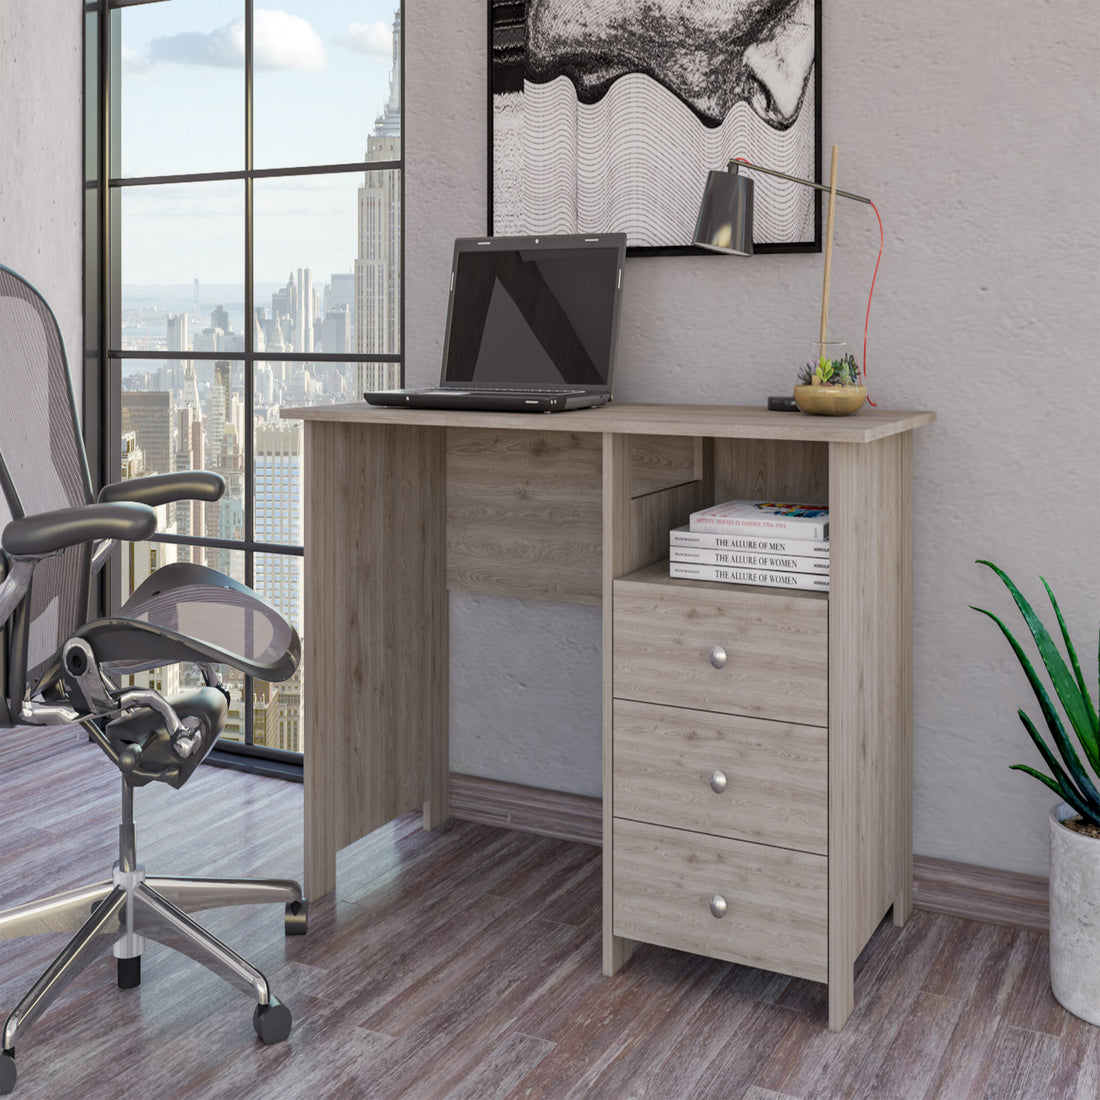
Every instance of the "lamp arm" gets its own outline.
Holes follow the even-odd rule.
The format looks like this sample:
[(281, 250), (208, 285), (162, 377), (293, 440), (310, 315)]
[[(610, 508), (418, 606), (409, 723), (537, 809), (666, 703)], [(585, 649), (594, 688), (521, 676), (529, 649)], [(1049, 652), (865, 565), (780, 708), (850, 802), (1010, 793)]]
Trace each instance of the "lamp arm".
[[(826, 192), (830, 192), (830, 186), (800, 178), (772, 169), (732, 159), (728, 162), (727, 170), (736, 173), (739, 167), (743, 166), (753, 171), (757, 171)], [(871, 199), (837, 189), (836, 195), (871, 205)]]

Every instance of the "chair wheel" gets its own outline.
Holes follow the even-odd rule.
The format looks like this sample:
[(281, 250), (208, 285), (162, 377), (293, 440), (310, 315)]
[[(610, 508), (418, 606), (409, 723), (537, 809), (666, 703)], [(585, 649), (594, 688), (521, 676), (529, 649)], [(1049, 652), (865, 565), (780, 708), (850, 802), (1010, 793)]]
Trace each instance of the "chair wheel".
[(282, 1003), (274, 1002), (267, 1005), (257, 1005), (253, 1018), (253, 1025), (257, 1035), (266, 1046), (284, 1041), (289, 1037), (292, 1021), (290, 1010)]
[(305, 898), (298, 901), (288, 902), (285, 907), (284, 928), (285, 935), (303, 935), (307, 933), (308, 919), (308, 903)]
[(123, 990), (139, 987), (141, 980), (141, 955), (130, 958), (117, 958), (117, 980), (118, 988)]
[(0, 1095), (7, 1095), (13, 1091), (16, 1081), (16, 1067), (14, 1057), (14, 1053), (6, 1051), (0, 1054)]

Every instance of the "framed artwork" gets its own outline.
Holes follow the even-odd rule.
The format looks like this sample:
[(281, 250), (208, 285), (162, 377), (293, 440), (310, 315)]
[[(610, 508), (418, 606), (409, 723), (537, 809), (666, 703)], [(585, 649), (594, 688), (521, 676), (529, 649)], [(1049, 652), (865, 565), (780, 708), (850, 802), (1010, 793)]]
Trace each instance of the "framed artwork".
[[(489, 232), (496, 235), (626, 232), (631, 254), (688, 253), (706, 175), (736, 156), (805, 179), (820, 179), (821, 0), (501, 0), (490, 0)], [(758, 173), (755, 178), (754, 244), (757, 251), (820, 251), (821, 205), (818, 191)]]

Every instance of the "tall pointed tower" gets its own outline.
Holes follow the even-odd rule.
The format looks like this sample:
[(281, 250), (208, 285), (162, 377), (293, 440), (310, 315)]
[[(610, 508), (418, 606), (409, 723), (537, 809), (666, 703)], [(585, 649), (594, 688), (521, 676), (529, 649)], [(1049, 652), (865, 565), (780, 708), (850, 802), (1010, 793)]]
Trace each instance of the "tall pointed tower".
[[(355, 264), (355, 349), (361, 353), (396, 353), (400, 352), (401, 240), (400, 173), (390, 168), (366, 172), (358, 194), (358, 254)], [(369, 162), (398, 161), (401, 155), (401, 24), (398, 10), (393, 23), (393, 57), (388, 99), (368, 139), (365, 159)], [(357, 390), (392, 388), (400, 384), (400, 365), (395, 363), (368, 363), (359, 365)]]

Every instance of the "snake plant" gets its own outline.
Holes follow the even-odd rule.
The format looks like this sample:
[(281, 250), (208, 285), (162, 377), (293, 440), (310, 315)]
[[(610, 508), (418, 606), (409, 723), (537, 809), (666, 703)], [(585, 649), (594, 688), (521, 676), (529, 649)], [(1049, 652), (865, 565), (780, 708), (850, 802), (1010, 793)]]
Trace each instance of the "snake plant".
[(973, 607), (997, 624), (1013, 649), (1034, 691), (1057, 755), (1026, 713), (1020, 708), (1019, 717), (1050, 770), (1049, 775), (1023, 764), (1012, 765), (1013, 769), (1032, 775), (1056, 793), (1089, 824), (1100, 826), (1100, 794), (1095, 777), (1100, 777), (1100, 723), (1062, 614), (1050, 586), (1041, 578), (1058, 622), (1069, 660), (1068, 666), (1052, 637), (1024, 596), (1006, 574), (990, 561), (978, 561), (996, 573), (1008, 588), (1036, 644), (1049, 678), (1049, 682), (1085, 758), (1083, 763), (1052, 700), (1050, 691), (1009, 629), (998, 616), (985, 609)]

